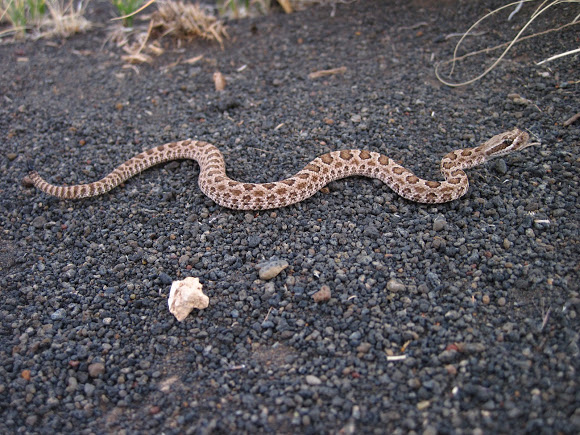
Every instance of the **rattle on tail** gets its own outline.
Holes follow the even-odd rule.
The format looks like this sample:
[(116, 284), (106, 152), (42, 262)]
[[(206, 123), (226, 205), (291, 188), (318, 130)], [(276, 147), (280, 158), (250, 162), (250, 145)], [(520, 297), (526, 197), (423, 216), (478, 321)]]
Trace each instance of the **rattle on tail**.
[(31, 170), (28, 175), (28, 182), (47, 194), (64, 199), (76, 199), (100, 195), (109, 191), (135, 175), (162, 162), (181, 159), (191, 159), (197, 161), (200, 167), (198, 183), (201, 191), (218, 204), (227, 208), (245, 210), (258, 210), (284, 207), (307, 199), (331, 181), (356, 175), (379, 179), (401, 196), (412, 201), (423, 203), (442, 203), (458, 199), (467, 192), (469, 185), (467, 176), (463, 170), (482, 164), (489, 159), (521, 150), (535, 144), (529, 142), (529, 134), (516, 128), (493, 137), (479, 147), (456, 150), (445, 155), (441, 162), (441, 171), (445, 181), (430, 181), (422, 179), (384, 155), (359, 149), (336, 151), (319, 156), (294, 176), (281, 181), (269, 183), (242, 183), (227, 177), (223, 155), (216, 147), (209, 143), (190, 139), (164, 144), (141, 153), (123, 163), (102, 179), (91, 183), (69, 186), (58, 186), (47, 183), (36, 171)]

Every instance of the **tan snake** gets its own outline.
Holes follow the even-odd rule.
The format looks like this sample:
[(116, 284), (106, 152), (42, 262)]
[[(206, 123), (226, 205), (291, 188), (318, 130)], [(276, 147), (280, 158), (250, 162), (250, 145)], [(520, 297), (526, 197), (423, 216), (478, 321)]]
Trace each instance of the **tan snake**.
[(30, 171), (28, 181), (43, 192), (64, 199), (76, 199), (100, 195), (109, 191), (135, 175), (159, 163), (181, 159), (191, 159), (197, 161), (200, 167), (198, 183), (201, 191), (218, 204), (232, 209), (251, 210), (269, 209), (287, 206), (307, 199), (331, 181), (357, 175), (379, 179), (401, 196), (415, 202), (426, 203), (444, 203), (461, 197), (467, 192), (469, 185), (464, 169), (480, 165), (490, 159), (523, 149), (531, 145), (528, 133), (516, 128), (493, 137), (478, 147), (456, 150), (445, 155), (441, 162), (441, 171), (445, 181), (430, 181), (422, 179), (384, 155), (374, 152), (356, 149), (336, 151), (319, 156), (294, 176), (281, 181), (269, 183), (246, 183), (233, 180), (227, 176), (223, 154), (212, 144), (190, 139), (164, 144), (141, 153), (123, 163), (102, 179), (91, 183), (69, 186), (58, 186), (48, 183), (35, 171)]

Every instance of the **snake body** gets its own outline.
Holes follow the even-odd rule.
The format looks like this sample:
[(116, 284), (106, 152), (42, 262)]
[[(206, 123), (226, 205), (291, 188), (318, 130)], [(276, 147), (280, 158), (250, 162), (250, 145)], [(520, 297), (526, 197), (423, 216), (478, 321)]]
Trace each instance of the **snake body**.
[(100, 180), (91, 183), (68, 186), (59, 186), (48, 183), (34, 170), (28, 174), (29, 182), (45, 193), (64, 199), (78, 199), (104, 194), (139, 173), (162, 162), (183, 159), (193, 159), (201, 166), (198, 182), (201, 191), (218, 204), (227, 208), (243, 210), (260, 210), (284, 207), (307, 199), (331, 181), (356, 175), (379, 179), (401, 196), (412, 201), (423, 203), (442, 203), (458, 199), (467, 192), (469, 185), (467, 176), (463, 170), (482, 164), (490, 159), (523, 149), (531, 145), (528, 134), (516, 128), (493, 137), (479, 147), (455, 150), (444, 156), (441, 162), (441, 171), (445, 181), (431, 181), (420, 178), (388, 157), (378, 153), (359, 149), (336, 151), (319, 156), (290, 178), (280, 181), (268, 183), (246, 183), (233, 180), (227, 176), (223, 154), (213, 144), (190, 139), (164, 144), (143, 152), (126, 161)]

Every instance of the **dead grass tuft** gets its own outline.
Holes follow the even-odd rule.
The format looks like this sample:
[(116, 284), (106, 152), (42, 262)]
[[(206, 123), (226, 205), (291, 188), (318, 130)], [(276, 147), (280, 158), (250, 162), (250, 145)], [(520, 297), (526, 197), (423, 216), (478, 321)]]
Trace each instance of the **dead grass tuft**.
[(226, 29), (222, 22), (216, 17), (205, 12), (199, 5), (187, 3), (180, 1), (165, 0), (158, 3), (158, 10), (153, 13), (151, 17), (151, 30), (160, 34), (160, 37), (171, 35), (177, 39), (188, 40), (200, 37), (209, 40), (214, 40), (218, 42), (223, 49), (224, 40), (228, 38)]
[(91, 0), (81, 1), (75, 5), (72, 0), (39, 0), (35, 1), (13, 0), (1, 0), (0, 10), (2, 13), (0, 18), (10, 22), (10, 28), (0, 33), (0, 37), (13, 34), (15, 38), (29, 37), (34, 39), (56, 37), (68, 37), (74, 34), (88, 30), (92, 25), (84, 16), (87, 4)]
[(78, 2), (76, 8), (72, 0), (66, 3), (62, 0), (46, 0), (46, 4), (48, 11), (48, 15), (42, 20), (40, 25), (41, 37), (51, 37), (55, 36), (62, 37), (68, 37), (76, 33), (84, 32), (92, 27), (91, 22), (84, 17), (85, 10), (88, 3)]
[(108, 38), (127, 53), (121, 57), (126, 62), (130, 64), (137, 64), (153, 61), (153, 56), (157, 56), (165, 52), (158, 41), (163, 37), (169, 35), (179, 41), (200, 38), (218, 42), (222, 48), (225, 41), (229, 37), (225, 27), (219, 19), (200, 6), (179, 1), (167, 0), (156, 2), (152, 0), (139, 10), (142, 10), (153, 3), (157, 4), (157, 10), (148, 17), (149, 23), (146, 31), (139, 31), (116, 26)]

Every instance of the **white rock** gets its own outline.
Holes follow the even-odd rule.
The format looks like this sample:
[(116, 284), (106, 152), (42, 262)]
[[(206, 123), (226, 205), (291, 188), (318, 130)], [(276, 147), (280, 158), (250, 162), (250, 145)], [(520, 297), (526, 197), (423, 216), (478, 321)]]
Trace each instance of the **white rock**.
[(194, 308), (201, 309), (207, 308), (209, 304), (209, 297), (203, 293), (201, 285), (198, 278), (188, 277), (181, 281), (174, 281), (171, 286), (170, 293), (168, 300), (169, 311), (175, 316), (178, 321), (183, 321)]

